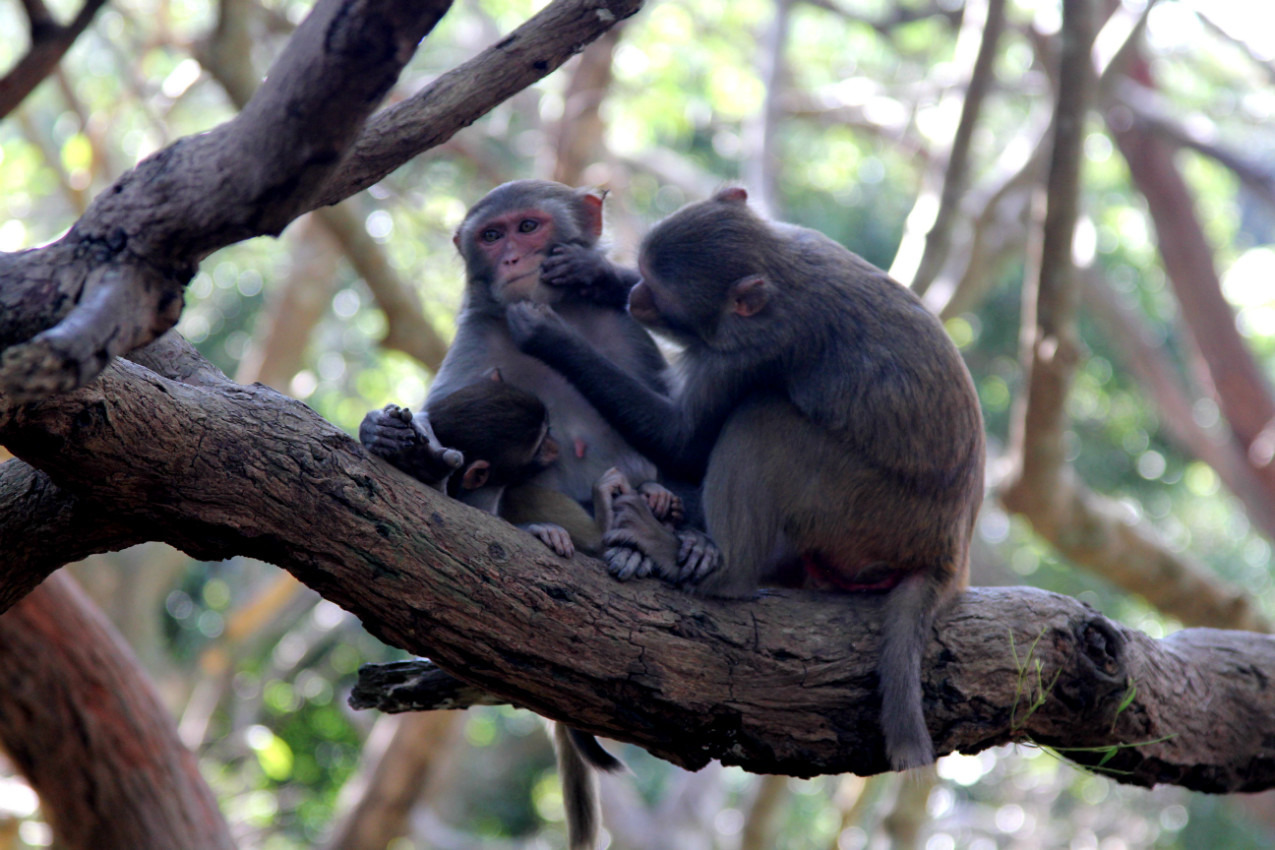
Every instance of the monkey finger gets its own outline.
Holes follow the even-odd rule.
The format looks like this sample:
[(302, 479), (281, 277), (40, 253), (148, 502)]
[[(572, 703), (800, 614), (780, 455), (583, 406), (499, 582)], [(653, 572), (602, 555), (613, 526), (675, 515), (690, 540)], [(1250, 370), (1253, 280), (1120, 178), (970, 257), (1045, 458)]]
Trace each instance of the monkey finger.
[(568, 533), (562, 527), (552, 524), (544, 523), (528, 525), (526, 529), (540, 540), (557, 554), (563, 557), (571, 557), (574, 553), (574, 546)]
[(665, 519), (672, 506), (672, 493), (660, 485), (654, 482), (646, 482), (639, 487), (639, 491), (645, 498), (653, 514), (660, 519)]
[(620, 581), (626, 581), (637, 576), (637, 572), (641, 567), (644, 556), (636, 550), (626, 546), (619, 546), (606, 549), (604, 556), (609, 571), (613, 577)]
[(657, 574), (656, 563), (648, 556), (637, 553), (641, 556), (638, 567), (635, 571), (634, 578), (647, 578)]
[(717, 570), (720, 564), (720, 551), (710, 538), (699, 532), (689, 531), (680, 534), (681, 544), (678, 557), (679, 573), (676, 580), (680, 583), (699, 583)]
[(603, 473), (598, 480), (597, 486), (612, 496), (632, 493), (633, 489), (626, 475), (615, 467), (611, 467)]

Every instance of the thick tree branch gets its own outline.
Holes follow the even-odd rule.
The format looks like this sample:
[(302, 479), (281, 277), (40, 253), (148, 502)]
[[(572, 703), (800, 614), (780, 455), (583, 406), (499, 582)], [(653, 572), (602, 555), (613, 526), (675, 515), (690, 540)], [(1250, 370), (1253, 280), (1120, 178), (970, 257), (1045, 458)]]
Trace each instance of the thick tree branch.
[[(387, 331), (381, 344), (414, 357), (431, 372), (437, 371), (448, 346), (425, 316), (415, 291), (403, 282), (393, 270), (382, 249), (369, 235), (348, 200), (338, 204), (314, 210), (314, 216), (338, 243), (357, 274), (364, 280), (386, 317)], [(202, 61), (225, 90), (232, 103), (242, 111), (257, 88), (258, 75), (253, 71), (250, 59), (252, 39), (248, 24), (252, 13), (261, 9), (243, 0), (221, 0), (217, 27), (198, 52)], [(306, 293), (294, 292), (291, 299), (306, 298)], [(264, 381), (277, 388), (278, 382)], [(294, 275), (295, 283), (304, 283)]]
[(178, 740), (174, 722), (125, 643), (67, 575), (54, 576), (17, 606), (0, 617), (0, 681), (4, 681), (4, 699), (0, 701), (0, 743), (37, 791), (60, 845), (71, 850), (129, 850), (133, 848), (181, 847), (191, 850), (230, 850), (234, 846), (226, 824), (192, 754)]
[(0, 552), (4, 552), (7, 575), (0, 582), (0, 612), (7, 610), (61, 566), (99, 552), (118, 550), (148, 540), (145, 535), (114, 519), (108, 509), (77, 497), (54, 484), (47, 475), (18, 460), (0, 463)]
[[(112, 357), (145, 344), (176, 322), (183, 288), (201, 258), (218, 248), (259, 234), (276, 234), (299, 214), (320, 205), (334, 203), (381, 178), (410, 157), (442, 141), (515, 92), (553, 70), (586, 43), (640, 8), (640, 0), (559, 0), (481, 56), (444, 75), (419, 94), (363, 123), (423, 37), (447, 8), (448, 0), (422, 4), (367, 0), (324, 0), (298, 29), (264, 83), (238, 117), (203, 135), (185, 138), (152, 156), (102, 194), (64, 238), (49, 248), (0, 256), (0, 348), (10, 347), (0, 359), (0, 391), (15, 401), (31, 400), (81, 385)], [(52, 327), (70, 321), (77, 333)]]
[(323, 0), (297, 30), (260, 89), (238, 117), (207, 133), (183, 139), (147, 159), (101, 194), (64, 238), (48, 248), (0, 258), (0, 346), (11, 346), (0, 360), (0, 392), (25, 401), (82, 385), (113, 357), (150, 341), (178, 320), (184, 286), (200, 259), (219, 247), (259, 234), (276, 234), (293, 218), (313, 206), (316, 189), (340, 164), (347, 149), (418, 43), (448, 7), (449, 0), (412, 4), (375, 0)]
[[(200, 365), (193, 352), (150, 348), (147, 361), (188, 381), (168, 379), (137, 364), (117, 360), (93, 385), (42, 403), (0, 411), (0, 440), (79, 498), (116, 504), (126, 520), (203, 558), (245, 553), (280, 565), (362, 620), (385, 641), (433, 659), (454, 675), (503, 698), (596, 733), (635, 742), (679, 764), (695, 768), (714, 758), (764, 773), (876, 772), (886, 767), (878, 729), (874, 674), (881, 600), (784, 591), (745, 602), (706, 601), (651, 582), (617, 585), (593, 560), (556, 558), (529, 535), (433, 492), (383, 464), (304, 406), (265, 388), (237, 386)], [(941, 620), (926, 657), (927, 714), (939, 751), (974, 750), (1011, 740), (1033, 740), (1058, 747), (1122, 747), (1105, 765), (1129, 782), (1173, 781), (1208, 790), (1260, 787), (1275, 778), (1268, 752), (1258, 745), (1275, 719), (1260, 683), (1275, 673), (1275, 641), (1254, 635), (1191, 631), (1159, 643), (1110, 623), (1073, 600), (1026, 589), (972, 591)], [(15, 563), (0, 579), (0, 586), (18, 582), (24, 566)], [(1097, 762), (1100, 754), (1068, 751), (1076, 760)], [(1131, 682), (1137, 685), (1134, 702), (1120, 709)], [(1210, 699), (1182, 700), (1184, 690)]]

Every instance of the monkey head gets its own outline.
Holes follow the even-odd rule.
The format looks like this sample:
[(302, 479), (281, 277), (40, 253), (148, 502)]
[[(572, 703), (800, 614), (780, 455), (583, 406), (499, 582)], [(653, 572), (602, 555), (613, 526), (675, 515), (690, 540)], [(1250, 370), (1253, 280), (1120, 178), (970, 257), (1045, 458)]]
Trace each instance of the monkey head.
[(640, 282), (631, 290), (629, 312), (637, 321), (687, 347), (732, 352), (758, 343), (758, 334), (764, 330), (764, 315), (775, 310), (776, 285), (770, 269), (783, 250), (769, 225), (747, 206), (747, 192), (741, 188), (726, 188), (711, 199), (687, 206), (658, 224), (643, 241), (639, 257)]
[(498, 369), (492, 369), (485, 378), (430, 403), (428, 413), (436, 435), (443, 444), (459, 449), (466, 459), (460, 471), (449, 483), (449, 492), (455, 496), (462, 490), (474, 490), (488, 486), (503, 486), (525, 480), (553, 464), (559, 456), (559, 446), (550, 434), (547, 409), (536, 396), (504, 382)]
[(590, 189), (574, 189), (558, 183), (542, 180), (521, 180), (503, 184), (490, 192), (468, 211), (453, 240), (464, 260), (471, 294), (501, 305), (527, 300), (539, 303), (553, 303), (563, 296), (561, 288), (544, 285), (540, 279), (541, 263), (555, 245), (574, 244), (589, 248), (595, 246), (601, 234), (603, 193)]

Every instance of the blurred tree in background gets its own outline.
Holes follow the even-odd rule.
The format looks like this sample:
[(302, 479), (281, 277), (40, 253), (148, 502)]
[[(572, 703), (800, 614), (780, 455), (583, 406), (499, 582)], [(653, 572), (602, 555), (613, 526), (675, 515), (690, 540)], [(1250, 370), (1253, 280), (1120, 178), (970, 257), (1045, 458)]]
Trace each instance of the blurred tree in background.
[[(1266, 630), (1272, 604), (1271, 543), (1275, 522), (1275, 182), (1275, 12), (1243, 0), (1101, 3), (1072, 254), (1079, 269), (1074, 320), (1063, 315), (1050, 362), (1073, 370), (1043, 421), (1030, 379), (1043, 358), (1023, 283), (1035, 270), (1056, 93), (1062, 11), (1058, 2), (826, 0), (655, 0), (552, 75), (499, 105), (481, 120), (343, 203), (300, 217), (279, 239), (252, 239), (212, 253), (192, 278), (178, 330), (218, 367), (245, 384), (257, 380), (297, 397), (351, 434), (366, 411), (391, 401), (418, 406), (451, 335), (463, 277), (450, 237), (468, 205), (497, 183), (527, 176), (607, 187), (612, 253), (628, 261), (649, 224), (727, 181), (741, 181), (769, 214), (821, 230), (913, 286), (944, 319), (974, 375), (988, 425), (991, 491), (980, 521), (974, 584), (1030, 584), (1072, 595), (1157, 637), (1186, 624)], [(156, 543), (78, 564), (71, 572), (122, 635), (172, 711), (241, 848), (561, 847), (561, 801), (543, 725), (530, 713), (506, 708), (379, 717), (344, 706), (358, 665), (402, 656), (365, 633), (357, 620), (274, 567), (246, 558), (204, 563)], [(715, 765), (690, 775), (631, 747), (618, 747), (634, 774), (603, 781), (605, 821), (615, 848), (1125, 848), (1269, 847), (1275, 837), (1275, 797), (1216, 798), (1165, 787), (1146, 792), (1070, 766), (1051, 751), (1022, 746), (944, 758), (925, 779), (758, 777)], [(311, 4), (281, 0), (58, 0), (0, 5), (0, 252), (15, 252), (56, 240), (120, 174), (157, 149), (234, 117)], [(444, 16), (387, 96), (399, 101), (500, 38), (541, 7), (521, 0), (462, 0)], [(0, 755), (0, 849), (47, 846), (56, 841), (29, 786)]]

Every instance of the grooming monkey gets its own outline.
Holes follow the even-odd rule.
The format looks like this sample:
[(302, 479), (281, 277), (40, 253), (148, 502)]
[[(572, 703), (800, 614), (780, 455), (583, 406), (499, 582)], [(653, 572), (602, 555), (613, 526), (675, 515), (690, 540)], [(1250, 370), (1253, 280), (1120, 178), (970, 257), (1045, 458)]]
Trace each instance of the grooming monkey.
[[(609, 522), (613, 511), (593, 504), (595, 487), (613, 467), (624, 481), (640, 482), (637, 489), (648, 510), (641, 519), (659, 526), (650, 509), (669, 519), (677, 518), (681, 503), (654, 481), (657, 468), (623, 439), (578, 391), (554, 369), (518, 350), (507, 327), (506, 312), (514, 303), (548, 304), (607, 365), (650, 392), (667, 393), (666, 364), (652, 338), (625, 310), (629, 289), (637, 280), (637, 272), (612, 265), (597, 244), (602, 231), (603, 195), (542, 180), (519, 180), (499, 186), (471, 207), (453, 238), (466, 266), (466, 294), (454, 340), (430, 389), (426, 411), (496, 367), (510, 385), (531, 393), (544, 404), (561, 450), (557, 461), (505, 492), (501, 514), (517, 523), (566, 525), (561, 493), (578, 503), (585, 519), (574, 547), (597, 552), (599, 533), (586, 519), (595, 508), (603, 523)], [(417, 478), (436, 485), (461, 464), (461, 456), (430, 429), (428, 412), (406, 416), (394, 405), (366, 415), (359, 438), (372, 451)], [(608, 771), (622, 766), (589, 736), (555, 725), (571, 848), (588, 848), (596, 845), (597, 807), (589, 764)], [(615, 483), (605, 492), (623, 503), (634, 495)], [(698, 537), (687, 546), (699, 554), (707, 549)]]
[(632, 317), (683, 346), (680, 389), (671, 398), (617, 370), (550, 308), (522, 304), (509, 309), (510, 330), (521, 348), (562, 372), (631, 444), (666, 470), (701, 484), (708, 533), (722, 549), (720, 561), (690, 563), (666, 529), (646, 516), (639, 501), (616, 502), (616, 519), (628, 525), (628, 541), (617, 541), (607, 560), (639, 558), (657, 575), (706, 596), (749, 597), (761, 583), (800, 584), (833, 591), (886, 593), (885, 620), (878, 671), (886, 754), (897, 771), (933, 762), (933, 745), (923, 717), (920, 666), (936, 612), (967, 585), (969, 543), (982, 495), (984, 440), (981, 415), (971, 377), (940, 322), (910, 291), (850, 251), (813, 230), (763, 220), (749, 209), (745, 190), (733, 187), (677, 212), (649, 232), (639, 254), (640, 281), (629, 294)]

